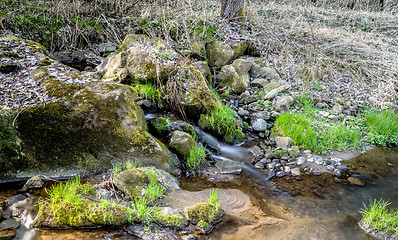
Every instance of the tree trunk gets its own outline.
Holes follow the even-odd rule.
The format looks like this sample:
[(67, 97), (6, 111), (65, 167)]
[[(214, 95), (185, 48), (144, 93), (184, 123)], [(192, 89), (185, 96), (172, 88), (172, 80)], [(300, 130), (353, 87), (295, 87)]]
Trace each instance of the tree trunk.
[(244, 0), (221, 0), (221, 17), (225, 19), (243, 19), (245, 14), (244, 13)]

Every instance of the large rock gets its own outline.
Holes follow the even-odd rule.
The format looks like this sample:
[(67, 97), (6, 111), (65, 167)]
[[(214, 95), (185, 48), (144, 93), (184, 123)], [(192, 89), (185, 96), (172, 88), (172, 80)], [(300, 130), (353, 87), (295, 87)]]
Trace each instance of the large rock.
[(243, 79), (239, 73), (238, 73), (233, 65), (227, 65), (223, 67), (222, 66), (221, 72), (217, 75), (216, 80), (220, 85), (230, 87), (233, 92), (237, 93), (241, 93), (245, 91), (248, 85)]
[(115, 81), (125, 83), (129, 83), (137, 81), (144, 83), (148, 82), (154, 82), (158, 80), (164, 81), (168, 79), (169, 75), (169, 67), (174, 65), (176, 59), (180, 57), (180, 55), (159, 38), (151, 38), (144, 35), (131, 34), (126, 37), (116, 53), (111, 55), (103, 69), (98, 69), (104, 73), (103, 80), (110, 81)]
[(202, 73), (202, 74), (205, 79), (210, 83), (212, 83), (212, 75), (209, 67), (207, 63), (208, 62), (202, 61), (198, 61), (192, 64)]
[(232, 45), (226, 44), (220, 41), (214, 41), (212, 42), (207, 44), (206, 48), (210, 66), (218, 68), (220, 68), (223, 66), (228, 64), (240, 56), (244, 53), (248, 46), (248, 42), (242, 42), (238, 44), (234, 45)]
[(268, 126), (267, 122), (263, 119), (259, 118), (255, 118), (252, 122), (252, 124), (251, 124), (254, 130), (259, 132), (264, 131), (266, 130)]
[(267, 79), (271, 81), (279, 81), (281, 80), (280, 76), (277, 71), (273, 68), (264, 66), (265, 67), (262, 67), (258, 64), (254, 63), (252, 67), (250, 72), (253, 77), (258, 77)]
[[(16, 131), (18, 138), (15, 147), (21, 153), (11, 158), (0, 158), (0, 174), (5, 172), (10, 173), (20, 171), (19, 175), (24, 177), (37, 175), (37, 171), (51, 175), (73, 174), (78, 170), (96, 171), (110, 167), (111, 162), (133, 160), (144, 165), (153, 165), (162, 169), (172, 170), (176, 161), (164, 145), (145, 130), (147, 128), (143, 111), (135, 102), (137, 96), (130, 87), (114, 83), (97, 82), (82, 75), (77, 71), (68, 67), (49, 57), (46, 49), (37, 43), (15, 38), (0, 39), (0, 51), (12, 52), (18, 55), (18, 64), (22, 71), (15, 71), (0, 76), (2, 81), (7, 87), (8, 82), (18, 84), (18, 88), (9, 87), (0, 103), (3, 109), (12, 109), (19, 114), (10, 121), (5, 121), (8, 128)], [(9, 110), (8, 114), (13, 114), (13, 110)]]
[(180, 131), (174, 131), (172, 137), (171, 136), (169, 147), (175, 151), (179, 155), (184, 157), (188, 157), (192, 148), (196, 145), (196, 143), (190, 134)]

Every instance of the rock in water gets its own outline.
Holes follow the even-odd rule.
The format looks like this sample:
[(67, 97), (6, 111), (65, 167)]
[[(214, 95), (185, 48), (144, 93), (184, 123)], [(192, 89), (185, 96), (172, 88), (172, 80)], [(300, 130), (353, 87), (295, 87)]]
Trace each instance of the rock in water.
[(240, 174), (244, 166), (244, 163), (231, 160), (227, 160), (223, 161), (221, 160), (216, 162), (215, 166), (219, 169), (222, 174)]
[(170, 148), (175, 150), (178, 155), (179, 153), (179, 155), (187, 158), (190, 154), (191, 149), (196, 145), (196, 143), (190, 134), (180, 131), (174, 131), (172, 136), (170, 140), (170, 145), (169, 143)]

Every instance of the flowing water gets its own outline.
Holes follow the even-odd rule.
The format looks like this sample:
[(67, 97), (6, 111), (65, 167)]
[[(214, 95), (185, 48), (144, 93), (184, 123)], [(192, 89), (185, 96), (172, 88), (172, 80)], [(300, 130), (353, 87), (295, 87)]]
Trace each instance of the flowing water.
[[(213, 159), (226, 161), (231, 160), (245, 162), (242, 172), (234, 181), (209, 182), (206, 177), (181, 179), (181, 188), (190, 191), (198, 191), (215, 187), (223, 189), (238, 189), (250, 196), (251, 202), (259, 208), (265, 215), (284, 220), (275, 224), (249, 222), (236, 219), (229, 219), (218, 224), (213, 232), (206, 236), (202, 236), (203, 239), (279, 239), (373, 239), (361, 230), (357, 224), (361, 216), (360, 211), (364, 203), (368, 203), (370, 198), (383, 198), (391, 201), (391, 207), (398, 208), (398, 161), (398, 149), (385, 149), (377, 148), (346, 162), (354, 169), (354, 173), (364, 177), (365, 186), (361, 187), (343, 182), (339, 183), (329, 175), (315, 176), (310, 174), (302, 176), (301, 180), (291, 179), (285, 177), (283, 181), (268, 176), (265, 172), (253, 168), (249, 163), (250, 153), (247, 146), (233, 146), (222, 143), (212, 136), (198, 130), (198, 135), (202, 142), (211, 149), (210, 154)], [(37, 232), (20, 227), (17, 239), (23, 239), (23, 235), (32, 234), (31, 238), (25, 239), (136, 239), (121, 231), (101, 229), (93, 230), (69, 230), (59, 231), (41, 230)], [(3, 184), (0, 193), (0, 200), (17, 195), (18, 186), (9, 186), (6, 191)], [(283, 191), (283, 186), (288, 187), (294, 186), (294, 194)], [(43, 192), (37, 192), (36, 195), (43, 195)]]

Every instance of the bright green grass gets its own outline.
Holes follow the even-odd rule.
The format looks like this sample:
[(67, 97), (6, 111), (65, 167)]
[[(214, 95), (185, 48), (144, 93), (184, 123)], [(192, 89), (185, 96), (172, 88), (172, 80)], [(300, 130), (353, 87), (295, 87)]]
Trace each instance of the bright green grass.
[(199, 122), (202, 128), (206, 128), (215, 131), (218, 135), (223, 136), (224, 140), (231, 143), (234, 142), (242, 142), (244, 139), (244, 135), (239, 129), (239, 125), (237, 120), (235, 116), (235, 112), (229, 107), (223, 104), (222, 106), (213, 110), (211, 114), (201, 115)]
[(138, 93), (140, 96), (152, 101), (153, 102), (157, 103), (162, 106), (164, 105), (164, 93), (160, 88), (156, 88), (153, 84), (149, 83), (144, 84), (140, 83), (136, 83), (131, 86), (138, 92)]
[(398, 237), (398, 211), (396, 210), (386, 208), (390, 205), (389, 201), (371, 199), (368, 206), (364, 204), (364, 208), (360, 211), (363, 215), (361, 220), (364, 227), (367, 228), (371, 227), (385, 234), (392, 235), (395, 237)]
[(340, 150), (360, 148), (362, 136), (360, 130), (353, 127), (346, 126), (339, 123), (331, 123), (327, 125), (321, 122), (314, 124), (314, 120), (303, 113), (282, 113), (277, 119), (273, 129), (274, 133), (283, 135), (284, 136), (289, 136), (295, 143), (313, 151), (313, 152), (325, 154), (326, 152), (335, 149)]
[(398, 114), (396, 114), (390, 110), (386, 110), (379, 113), (372, 112), (365, 115), (365, 120), (367, 127), (367, 133), (366, 140), (375, 145), (384, 146), (389, 146), (398, 145)]
[(191, 149), (190, 154), (187, 160), (187, 167), (190, 172), (194, 174), (198, 170), (202, 167), (205, 161), (206, 154), (205, 147), (196, 145)]
[(148, 199), (149, 203), (153, 203), (158, 199), (164, 196), (166, 191), (165, 187), (161, 185), (157, 179), (157, 176), (154, 170), (150, 168), (146, 168), (148, 169), (144, 169), (144, 171), (148, 176), (150, 180), (150, 184), (143, 188), (142, 192), (143, 192), (144, 197), (146, 197)]

